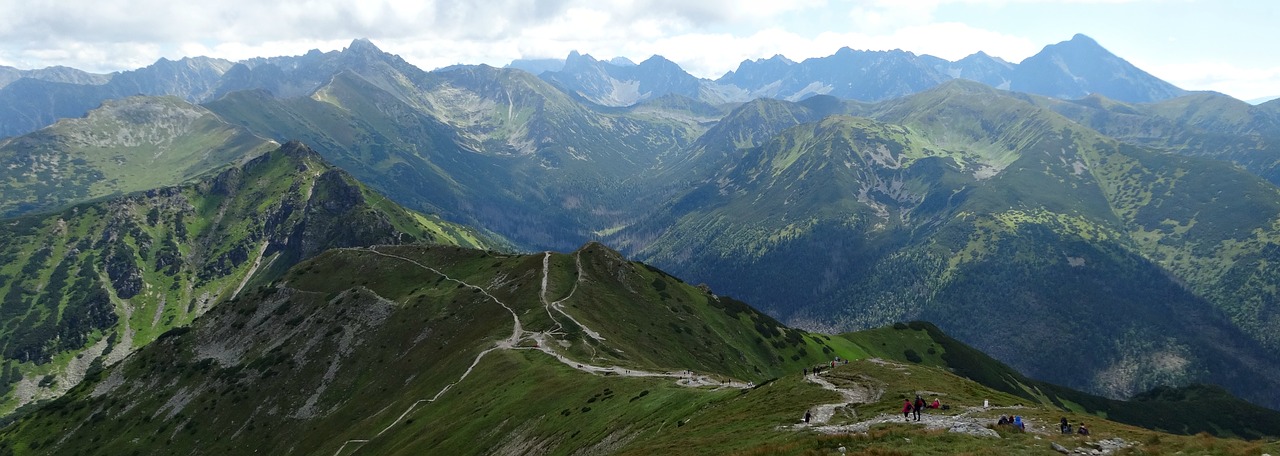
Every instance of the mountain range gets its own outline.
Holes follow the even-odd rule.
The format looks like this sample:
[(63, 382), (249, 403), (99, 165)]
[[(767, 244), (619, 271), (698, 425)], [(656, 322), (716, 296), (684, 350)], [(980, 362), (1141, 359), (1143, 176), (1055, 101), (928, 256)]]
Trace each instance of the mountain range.
[[(998, 88), (1071, 99), (1095, 93), (1125, 102), (1152, 102), (1176, 97), (1186, 92), (1133, 66), (1082, 34), (1051, 46), (1015, 65), (980, 52), (955, 62), (903, 51), (857, 51), (843, 47), (833, 55), (794, 62), (782, 56), (744, 62), (715, 81), (693, 77), (672, 61), (656, 55), (638, 64), (621, 57), (603, 61), (573, 51), (566, 59), (517, 60), (507, 66), (527, 70), (571, 93), (598, 105), (620, 107), (675, 94), (714, 104), (743, 102), (764, 96), (794, 101), (820, 94), (865, 101), (878, 101), (915, 93), (955, 78), (975, 80)], [(0, 67), (0, 137), (28, 133), (66, 117), (77, 117), (105, 100), (134, 95), (174, 95), (191, 102), (209, 102), (236, 90), (261, 89), (284, 98), (308, 94), (344, 68), (379, 62), (381, 52), (369, 40), (356, 40), (344, 51), (312, 51), (302, 56), (257, 58), (236, 62), (202, 56), (173, 61), (164, 58), (145, 68), (100, 76), (66, 68), (22, 71)], [(397, 57), (384, 63), (405, 72), (410, 65)]]
[(1097, 94), (1127, 102), (1153, 102), (1177, 97), (1187, 92), (1157, 78), (1114, 55), (1086, 35), (1075, 35), (1071, 40), (1048, 46), (1016, 65), (980, 52), (954, 62), (931, 56), (902, 51), (858, 51), (845, 47), (830, 56), (795, 62), (779, 55), (770, 58), (744, 61), (734, 70), (713, 81), (694, 77), (661, 56), (654, 56), (638, 65), (610, 63), (572, 52), (561, 65), (549, 65), (546, 60), (512, 62), (511, 67), (532, 70), (548, 81), (580, 95), (591, 102), (607, 106), (625, 106), (670, 94), (676, 94), (710, 103), (743, 102), (759, 98), (777, 98), (795, 102), (814, 95), (829, 95), (849, 100), (880, 101), (920, 92), (952, 79), (973, 80), (1000, 89), (1071, 99)]
[[(361, 247), (429, 239), (501, 250), (572, 251), (596, 239), (717, 296), (733, 295), (790, 326), (836, 333), (923, 318), (1028, 376), (1121, 399), (1161, 386), (1211, 382), (1253, 402), (1280, 408), (1280, 339), (1276, 339), (1280, 200), (1273, 148), (1277, 103), (1252, 106), (1216, 94), (1186, 93), (1147, 78), (1081, 35), (1040, 53), (1048, 67), (1033, 58), (1016, 65), (980, 55), (954, 63), (899, 52), (865, 53), (849, 50), (796, 64), (781, 57), (746, 64), (731, 76), (746, 86), (815, 87), (796, 102), (784, 91), (740, 103), (708, 97), (736, 93), (689, 76), (658, 56), (635, 65), (574, 55), (562, 67), (539, 74), (480, 65), (423, 71), (361, 39), (340, 52), (228, 62), (187, 58), (165, 68), (204, 68), (217, 79), (172, 78), (160, 85), (187, 88), (183, 94), (98, 100), (89, 114), (4, 140), (7, 240), (6, 295), (14, 295), (5, 328), (15, 349), (4, 366), (10, 404), (31, 402), (31, 386), (64, 392), (79, 377), (58, 377), (83, 349), (120, 343), (120, 329), (147, 328), (152, 336), (219, 307), (242, 287), (272, 283), (289, 266), (331, 247)], [(1045, 95), (1016, 92), (1020, 73), (1064, 68), (1099, 95), (1063, 100), (1081, 93), (1058, 88)], [(370, 218), (330, 214), (326, 221), (271, 226), (311, 200), (346, 196), (340, 205)], [(179, 215), (149, 209), (110, 209), (149, 192), (186, 192)], [(254, 163), (284, 163), (227, 199), (213, 175), (245, 175)], [(123, 231), (60, 228), (82, 213), (121, 214)], [(49, 99), (121, 86), (122, 73), (95, 87), (26, 78), (10, 83), (69, 89)], [(836, 90), (839, 67), (868, 64), (846, 88), (882, 93), (859, 100)], [(779, 363), (749, 363), (765, 374), (720, 369), (738, 379), (793, 369), (788, 352)], [(62, 290), (73, 275), (105, 291), (85, 297)], [(89, 305), (87, 322), (52, 318), (72, 303)], [(311, 241), (284, 241), (316, 225), (356, 234), (315, 233)], [(173, 254), (154, 245), (172, 237), (183, 260), (172, 275)], [(309, 195), (319, 176), (345, 188)], [(269, 274), (245, 281), (257, 258), (271, 266)], [(534, 274), (526, 270), (481, 277), (500, 282)], [(284, 245), (302, 249), (272, 263), (269, 254)], [(180, 243), (178, 228), (205, 237), (195, 244)], [(136, 82), (165, 73), (149, 67), (129, 76)], [(279, 161), (278, 155), (310, 157), (301, 164)], [(680, 363), (668, 360), (644, 366), (678, 369)], [(908, 67), (919, 77), (888, 77)], [(1096, 75), (1125, 73), (1114, 82)]]

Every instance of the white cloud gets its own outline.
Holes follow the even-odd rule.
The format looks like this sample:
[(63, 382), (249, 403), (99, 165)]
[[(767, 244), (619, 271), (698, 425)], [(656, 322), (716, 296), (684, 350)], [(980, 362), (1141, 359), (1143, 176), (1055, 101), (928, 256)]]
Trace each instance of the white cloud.
[(1182, 88), (1192, 90), (1211, 90), (1221, 92), (1241, 100), (1250, 100), (1265, 97), (1280, 95), (1280, 67), (1243, 67), (1232, 63), (1217, 61), (1201, 61), (1195, 62), (1168, 64), (1154, 64), (1144, 68), (1154, 75)]
[[(64, 65), (100, 72), (137, 68), (163, 58), (203, 55), (238, 60), (256, 56), (298, 55), (310, 49), (337, 50), (359, 37), (370, 38), (379, 46), (427, 70), (458, 63), (504, 64), (515, 58), (563, 57), (573, 49), (602, 58), (624, 56), (639, 61), (657, 53), (677, 62), (695, 75), (714, 78), (737, 67), (739, 61), (781, 54), (795, 60), (829, 55), (842, 47), (871, 50), (901, 49), (955, 60), (980, 50), (1016, 63), (1049, 43), (1033, 42), (1024, 37), (937, 17), (944, 7), (1041, 3), (1113, 3), (1131, 0), (489, 0), (483, 2), (463, 0), (284, 0), (269, 2), (230, 0), (189, 2), (166, 0), (62, 0), (41, 2), (0, 2), (0, 64), (25, 68)], [(1273, 70), (1244, 70), (1231, 66), (1168, 65), (1152, 65), (1148, 70), (1186, 88), (1219, 90), (1238, 96), (1278, 92)], [(1143, 56), (1123, 56), (1137, 62)]]

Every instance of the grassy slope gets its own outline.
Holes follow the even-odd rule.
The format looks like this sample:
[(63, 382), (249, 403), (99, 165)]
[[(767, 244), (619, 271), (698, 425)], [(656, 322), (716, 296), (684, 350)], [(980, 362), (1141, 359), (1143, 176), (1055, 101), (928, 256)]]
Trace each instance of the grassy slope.
[[(730, 289), (795, 325), (832, 330), (872, 327), (899, 320), (922, 318), (941, 322), (949, 332), (1032, 374), (1121, 398), (1159, 384), (1179, 384), (1193, 380), (1221, 382), (1266, 403), (1274, 403), (1274, 373), (1265, 345), (1271, 336), (1256, 329), (1271, 319), (1268, 257), (1273, 196), (1262, 181), (1223, 167), (1154, 154), (1113, 141), (1040, 107), (977, 84), (956, 82), (904, 99), (854, 109), (887, 123), (837, 116), (794, 127), (724, 163), (720, 173), (676, 200), (658, 220), (671, 220), (671, 227), (651, 237), (644, 258), (722, 289)], [(1220, 288), (1241, 295), (1223, 299), (1212, 292), (1188, 293), (1180, 287), (1194, 275), (1235, 278), (1240, 285)], [(1058, 344), (1063, 334), (1071, 334), (1080, 350), (1057, 360), (1042, 357), (1042, 347)], [(1236, 196), (1226, 199), (1190, 189), (1211, 188)], [(732, 130), (732, 115), (711, 131)], [(1219, 289), (1213, 280), (1194, 280), (1206, 290)], [(1170, 267), (1175, 261), (1207, 267)], [(1172, 279), (1164, 268), (1185, 271)]]
[(92, 199), (179, 184), (211, 171), (221, 169), (246, 160), (278, 146), (239, 127), (230, 125), (211, 112), (173, 97), (137, 97), (109, 101), (80, 119), (65, 119), (48, 128), (0, 143), (0, 157), (10, 165), (4, 167), (3, 178), (6, 183), (0, 211), (11, 216), (33, 211), (48, 210)]
[(54, 396), (76, 384), (85, 371), (113, 363), (170, 328), (187, 324), (218, 301), (231, 297), (243, 283), (266, 283), (300, 260), (330, 247), (371, 243), (430, 242), (477, 247), (490, 247), (491, 241), (468, 229), (396, 207), (326, 164), (303, 146), (289, 145), (243, 166), (188, 186), (167, 188), (98, 203), (80, 205), (59, 214), (16, 219), (0, 231), (0, 249), (10, 260), (0, 267), (0, 296), (6, 296), (0, 309), (6, 317), (0, 337), (4, 391), (3, 412), (9, 413), (21, 404)]
[[(300, 264), (273, 287), (263, 288), (216, 307), (189, 328), (175, 329), (124, 362), (96, 375), (71, 393), (8, 427), (0, 437), (0, 450), (16, 454), (266, 452), (272, 454), (567, 454), (576, 451), (650, 455), (655, 452), (803, 454), (842, 445), (858, 448), (901, 448), (902, 437), (912, 439), (908, 452), (934, 454), (954, 453), (956, 450), (1014, 455), (1046, 444), (1025, 435), (1009, 435), (995, 447), (994, 441), (893, 426), (878, 428), (867, 436), (824, 436), (788, 428), (807, 408), (839, 400), (833, 394), (801, 379), (795, 372), (836, 355), (859, 360), (873, 356), (890, 359), (909, 348), (923, 354), (926, 367), (856, 361), (829, 371), (828, 380), (873, 385), (883, 392), (879, 400), (841, 409), (833, 424), (894, 412), (902, 396), (932, 390), (954, 407), (950, 414), (987, 398), (998, 408), (1020, 403), (1033, 406), (1017, 410), (1035, 423), (1051, 423), (1065, 413), (1074, 421), (1087, 418), (1097, 433), (1185, 450), (1201, 444), (1233, 451), (1260, 447), (1240, 442), (1161, 435), (1062, 410), (1041, 396), (1043, 388), (928, 327), (925, 330), (884, 330), (831, 337), (786, 330), (742, 304), (717, 298), (593, 243), (571, 254), (508, 255), (452, 247), (389, 247), (332, 251)], [(678, 387), (671, 379), (587, 374), (534, 349), (536, 334), (551, 334), (547, 342), (578, 362), (654, 371), (692, 369), (702, 375), (759, 381), (755, 389)], [(949, 366), (963, 372), (997, 370), (1014, 388), (1008, 392), (995, 391), (936, 366)], [(526, 337), (512, 348), (485, 352), (510, 335), (512, 322), (504, 305), (520, 318)], [(564, 299), (568, 313), (602, 335), (592, 339), (565, 318), (549, 312), (544, 303)], [(679, 326), (705, 323), (712, 344), (695, 345)], [(836, 352), (788, 359), (799, 348), (818, 349), (818, 340)], [(992, 419), (1007, 409), (979, 412)], [(1037, 386), (1036, 395), (1026, 396), (1026, 384)], [(544, 302), (542, 277), (548, 277)]]

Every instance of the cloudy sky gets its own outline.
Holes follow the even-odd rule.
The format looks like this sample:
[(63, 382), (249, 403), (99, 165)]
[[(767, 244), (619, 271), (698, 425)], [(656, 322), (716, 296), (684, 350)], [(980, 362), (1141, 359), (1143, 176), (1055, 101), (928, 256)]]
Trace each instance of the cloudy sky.
[(638, 62), (654, 54), (664, 55), (697, 76), (716, 78), (745, 60), (781, 54), (794, 60), (829, 55), (841, 47), (871, 50), (901, 49), (955, 60), (980, 50), (1016, 63), (1050, 44), (1070, 39), (1076, 33), (1087, 34), (1112, 52), (1159, 77), (1186, 89), (1219, 91), (1246, 100), (1280, 94), (1280, 7), (1272, 0), (490, 0), (204, 0), (37, 0), (0, 2), (0, 64), (25, 69), (64, 65), (101, 73), (144, 67), (157, 59), (201, 55), (237, 60), (257, 56), (298, 55), (310, 49), (339, 50), (360, 36), (426, 70), (457, 63), (503, 65), (517, 58), (563, 57), (572, 49), (601, 58), (624, 56)]

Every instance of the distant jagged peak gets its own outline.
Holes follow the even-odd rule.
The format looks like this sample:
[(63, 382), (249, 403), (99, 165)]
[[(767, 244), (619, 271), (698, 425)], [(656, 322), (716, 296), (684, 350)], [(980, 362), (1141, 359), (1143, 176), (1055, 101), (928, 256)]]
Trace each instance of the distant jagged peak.
[(583, 54), (576, 50), (571, 50), (565, 60), (565, 69), (578, 66), (595, 64), (599, 61), (589, 54)]
[(684, 70), (676, 63), (660, 55), (655, 54), (638, 64), (639, 67), (644, 68), (658, 68), (667, 70), (674, 69), (684, 72)]
[(915, 53), (896, 48), (891, 50), (857, 50), (847, 46), (841, 48), (831, 57), (849, 57), (861, 55), (876, 55), (899, 56), (905, 56), (914, 57)]
[(1111, 52), (1101, 45), (1095, 40), (1083, 34), (1077, 33), (1069, 40), (1047, 45), (1037, 54), (1027, 58), (1023, 62), (1037, 58), (1038, 56), (1059, 53), (1069, 53), (1077, 55), (1088, 55), (1116, 57)]
[(767, 59), (757, 59), (756, 62), (763, 62), (767, 61), (772, 62), (776, 62), (788, 64), (794, 64), (795, 62), (781, 54), (776, 54), (771, 57)]
[(358, 54), (380, 54), (384, 52), (374, 44), (368, 38), (358, 38), (353, 40), (349, 46), (343, 51)]
[(637, 64), (631, 60), (625, 57), (619, 56), (608, 60), (608, 63), (612, 64), (616, 66), (636, 66)]
[(982, 51), (978, 51), (957, 61), (958, 62), (993, 62), (1012, 67), (1014, 64), (999, 57), (992, 56)]
[(1096, 40), (1081, 33), (1077, 33), (1067, 42), (1075, 43), (1083, 45), (1089, 45), (1101, 47)]

